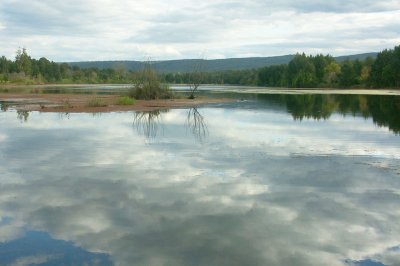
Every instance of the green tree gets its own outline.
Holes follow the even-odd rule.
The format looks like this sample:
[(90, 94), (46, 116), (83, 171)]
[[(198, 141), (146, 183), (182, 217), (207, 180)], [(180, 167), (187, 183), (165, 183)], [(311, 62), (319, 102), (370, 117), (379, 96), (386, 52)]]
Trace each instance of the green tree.
[(366, 85), (369, 83), (371, 70), (372, 66), (373, 65), (375, 60), (371, 57), (368, 57), (363, 63), (363, 64), (360, 76), (360, 82), (365, 85)]
[(280, 87), (287, 86), (287, 75), (288, 69), (287, 65), (280, 65), (278, 66), (270, 66), (259, 69), (257, 73), (258, 75), (257, 79), (257, 83), (259, 86)]
[(2, 56), (0, 59), (0, 73), (4, 74), (8, 74), (9, 72), (9, 67), (10, 63), (9, 62), (5, 56)]
[(311, 57), (313, 63), (315, 68), (316, 83), (321, 86), (324, 82), (325, 84), (326, 78), (325, 80), (326, 74), (327, 66), (335, 62), (334, 58), (329, 55), (325, 56), (321, 54)]
[(375, 61), (371, 67), (370, 78), (370, 82), (372, 86), (377, 87), (400, 87), (400, 45), (391, 50), (386, 49), (379, 53), (378, 53), (377, 57)]
[(324, 79), (324, 83), (330, 86), (334, 86), (337, 83), (338, 77), (341, 71), (340, 65), (335, 62), (332, 62), (327, 65), (326, 66), (324, 72), (325, 72)]
[(17, 50), (16, 55), (15, 62), (17, 67), (17, 71), (18, 73), (23, 72), (28, 76), (32, 75), (32, 65), (31, 58), (27, 53), (26, 49), (24, 48)]
[(316, 87), (316, 72), (314, 64), (313, 65), (312, 60), (304, 54), (297, 54), (290, 62), (288, 66), (288, 86), (298, 88), (311, 87)]
[(351, 60), (347, 60), (343, 62), (341, 66), (341, 71), (339, 77), (339, 85), (345, 87), (351, 86), (357, 84), (357, 77), (353, 62), (349, 61)]

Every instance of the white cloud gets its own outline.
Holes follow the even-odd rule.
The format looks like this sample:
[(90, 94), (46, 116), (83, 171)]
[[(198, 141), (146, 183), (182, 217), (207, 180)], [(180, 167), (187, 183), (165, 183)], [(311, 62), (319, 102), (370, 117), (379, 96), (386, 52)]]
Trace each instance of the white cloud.
[(7, 139), (7, 135), (3, 134), (0, 134), (0, 142), (2, 142), (6, 140)]
[(385, 48), (390, 48), (399, 42), (399, 26), (400, 2), (392, 0), (384, 1), (278, 1), (227, 1), (223, 0), (206, 2), (173, 0), (167, 2), (159, 0), (143, 1), (104, 0), (76, 1), (41, 1), (3, 0), (0, 6), (0, 34), (1, 41), (0, 48), (10, 58), (18, 47), (25, 46), (34, 57), (44, 56), (57, 61), (121, 59), (142, 59), (149, 56), (156, 59), (192, 58), (207, 50), (207, 58), (224, 57), (281, 55), (298, 52), (342, 54), (375, 51)]
[(43, 255), (39, 255), (37, 256), (30, 256), (19, 258), (17, 260), (10, 264), (10, 266), (22, 266), (37, 265), (44, 264), (50, 261), (52, 257), (53, 256)]

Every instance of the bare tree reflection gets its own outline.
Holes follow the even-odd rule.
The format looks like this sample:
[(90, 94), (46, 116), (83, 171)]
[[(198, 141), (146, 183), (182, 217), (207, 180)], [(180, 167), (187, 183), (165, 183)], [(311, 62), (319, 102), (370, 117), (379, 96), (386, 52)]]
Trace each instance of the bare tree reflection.
[(133, 125), (135, 126), (139, 134), (146, 136), (148, 138), (155, 138), (159, 129), (159, 127), (161, 123), (161, 114), (164, 113), (168, 112), (170, 110), (155, 110), (153, 111), (139, 112), (135, 112), (134, 117)]
[(208, 136), (208, 129), (204, 118), (197, 109), (196, 107), (189, 109), (187, 116), (186, 123), (187, 128), (189, 129), (197, 140), (202, 141)]
[(65, 119), (70, 119), (70, 113), (68, 112), (61, 112), (59, 113), (58, 114), (59, 118), (62, 119), (67, 118)]
[(29, 114), (29, 112), (25, 110), (17, 110), (17, 118), (22, 122), (20, 123), (25, 122), (29, 121), (28, 120)]
[(4, 103), (0, 103), (0, 107), (1, 111), (6, 112), (8, 110), (9, 106), (9, 104), (2, 102)]
[(100, 112), (93, 112), (91, 113), (92, 117), (97, 118), (95, 117), (100, 117), (104, 114)]
[[(170, 110), (155, 110), (153, 111), (139, 112), (135, 112), (133, 124), (136, 128), (137, 132), (141, 135), (143, 135), (147, 138), (155, 138), (160, 130), (160, 127), (163, 128), (162, 119), (162, 114), (167, 112)], [(188, 111), (185, 123), (185, 127), (190, 130), (190, 131), (197, 140), (202, 141), (208, 136), (208, 129), (206, 125), (204, 117), (200, 113), (196, 108), (192, 108), (188, 110)]]

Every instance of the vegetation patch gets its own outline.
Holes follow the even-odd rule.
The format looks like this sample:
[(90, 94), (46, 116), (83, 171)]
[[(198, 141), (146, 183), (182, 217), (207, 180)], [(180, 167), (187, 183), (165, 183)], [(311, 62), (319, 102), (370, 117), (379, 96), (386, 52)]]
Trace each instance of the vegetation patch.
[(123, 97), (119, 97), (116, 102), (117, 105), (133, 105), (135, 103), (135, 99), (131, 97), (125, 96), (121, 96)]
[(62, 101), (62, 106), (64, 109), (68, 109), (73, 108), (73, 106), (69, 100), (67, 99)]
[(167, 84), (163, 84), (161, 83), (157, 74), (150, 66), (148, 63), (145, 68), (141, 71), (137, 73), (133, 87), (129, 90), (128, 95), (133, 98), (146, 100), (163, 99), (169, 99), (173, 98), (173, 94), (171, 90)]
[(107, 106), (106, 102), (103, 99), (96, 97), (91, 99), (87, 102), (86, 106), (89, 107), (105, 107)]

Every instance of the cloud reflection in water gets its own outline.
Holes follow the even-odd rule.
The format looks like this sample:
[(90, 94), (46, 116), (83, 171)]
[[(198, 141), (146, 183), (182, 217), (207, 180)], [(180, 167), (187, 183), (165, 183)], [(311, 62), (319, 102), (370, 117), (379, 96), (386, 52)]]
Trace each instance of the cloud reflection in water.
[(376, 259), (387, 265), (395, 265), (400, 262), (391, 248), (399, 246), (400, 232), (398, 205), (400, 201), (398, 137), (361, 118), (345, 118), (333, 115), (330, 119), (322, 122), (311, 121), (295, 122), (286, 113), (266, 110), (238, 110), (205, 108), (199, 111), (206, 121), (209, 134), (203, 141), (196, 143), (185, 127), (188, 110), (173, 110), (162, 114), (163, 134), (157, 134), (151, 143), (132, 126), (132, 113), (113, 113), (95, 117), (84, 114), (71, 114), (67, 121), (54, 114), (31, 113), (27, 122), (21, 125), (10, 112), (0, 113), (2, 121), (0, 155), (0, 217), (11, 217), (7, 225), (0, 224), (0, 241), (5, 242), (15, 241), (27, 230), (46, 231), (54, 238), (72, 242), (87, 251), (107, 253), (115, 265), (344, 265), (346, 259), (356, 262), (367, 258)]

